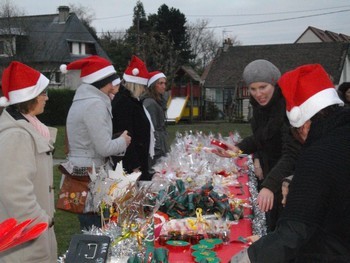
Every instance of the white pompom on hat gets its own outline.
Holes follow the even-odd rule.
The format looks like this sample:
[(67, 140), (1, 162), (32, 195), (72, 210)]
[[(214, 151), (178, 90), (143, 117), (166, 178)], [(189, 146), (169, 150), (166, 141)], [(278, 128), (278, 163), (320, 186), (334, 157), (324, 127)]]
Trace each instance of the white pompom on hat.
[(2, 87), (3, 97), (0, 98), (0, 106), (4, 107), (15, 104), (23, 102), (28, 101), (38, 96), (49, 84), (49, 80), (42, 74), (38, 71), (22, 63), (17, 61), (13, 61), (4, 71), (2, 77)]
[(117, 73), (112, 64), (106, 59), (99, 56), (94, 55), (89, 57), (83, 58), (72, 62), (67, 65), (63, 64), (60, 67), (60, 71), (65, 74), (70, 70), (81, 70), (80, 77), (82, 82), (89, 84), (99, 81), (112, 75)]
[(286, 73), (279, 79), (278, 83), (286, 100), (286, 113), (291, 125), (294, 127), (301, 127), (306, 121), (310, 119), (321, 110), (331, 105), (339, 104), (340, 105), (344, 105), (343, 101), (339, 98), (338, 94), (328, 74), (320, 64), (307, 64), (309, 65), (304, 65)]
[(133, 55), (131, 60), (129, 64), (124, 73), (123, 78), (126, 82), (136, 83), (138, 84), (147, 85), (148, 79), (148, 71), (144, 63), (141, 59), (134, 55)]
[(154, 71), (149, 73), (149, 78), (147, 86), (149, 87), (156, 81), (161, 78), (166, 78), (165, 74), (159, 71)]

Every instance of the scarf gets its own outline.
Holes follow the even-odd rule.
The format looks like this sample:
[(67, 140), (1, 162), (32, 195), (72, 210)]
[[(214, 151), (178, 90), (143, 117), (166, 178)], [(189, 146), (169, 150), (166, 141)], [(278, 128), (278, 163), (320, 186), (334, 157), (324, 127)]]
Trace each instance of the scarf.
[(42, 136), (48, 140), (50, 140), (50, 133), (48, 127), (41, 122), (40, 121), (36, 116), (33, 116), (29, 114), (23, 114), (23, 115), (34, 127)]

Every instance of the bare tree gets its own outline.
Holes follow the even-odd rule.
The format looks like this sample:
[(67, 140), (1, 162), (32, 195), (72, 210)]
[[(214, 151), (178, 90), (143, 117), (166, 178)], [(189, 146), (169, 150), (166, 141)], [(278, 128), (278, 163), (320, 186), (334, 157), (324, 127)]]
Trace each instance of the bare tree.
[(80, 20), (85, 26), (93, 37), (97, 40), (98, 40), (96, 29), (91, 25), (93, 20), (95, 19), (95, 15), (94, 11), (90, 8), (81, 4), (76, 4), (78, 5), (72, 4), (70, 4), (69, 7), (71, 11), (75, 13)]
[(16, 53), (16, 43), (14, 39), (14, 35), (23, 35), (24, 33), (22, 29), (22, 26), (20, 22), (19, 17), (24, 15), (24, 12), (11, 1), (10, 0), (6, 0), (0, 3), (0, 30), (1, 34), (0, 39), (0, 53), (5, 57), (13, 57)]
[[(219, 39), (215, 34), (214, 30), (208, 28), (209, 20), (205, 19), (199, 19), (194, 22), (188, 23), (187, 28), (189, 36), (191, 47), (192, 54), (194, 55), (194, 59), (191, 61), (194, 67), (200, 70), (204, 69), (216, 55), (218, 50), (221, 45), (221, 41)], [(240, 41), (236, 37), (232, 37), (230, 41), (231, 45), (241, 45)]]
[(198, 69), (204, 69), (205, 67), (211, 60), (215, 56), (217, 51), (220, 46), (220, 42), (215, 35), (214, 31), (207, 28), (209, 21), (205, 19), (199, 19), (194, 22), (188, 23), (187, 29), (189, 36), (192, 54), (195, 56), (191, 62)]
[(26, 13), (18, 7), (10, 0), (0, 1), (0, 17), (4, 18), (9, 17), (13, 17), (22, 16)]

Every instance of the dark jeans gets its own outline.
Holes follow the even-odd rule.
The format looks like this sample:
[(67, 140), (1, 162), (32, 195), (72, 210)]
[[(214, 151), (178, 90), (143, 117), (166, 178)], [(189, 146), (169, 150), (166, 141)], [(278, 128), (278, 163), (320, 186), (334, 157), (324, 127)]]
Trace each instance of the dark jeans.
[(80, 229), (83, 230), (89, 230), (93, 225), (99, 228), (100, 228), (102, 227), (101, 222), (101, 216), (95, 213), (90, 213), (86, 214), (79, 214), (78, 217), (80, 224)]

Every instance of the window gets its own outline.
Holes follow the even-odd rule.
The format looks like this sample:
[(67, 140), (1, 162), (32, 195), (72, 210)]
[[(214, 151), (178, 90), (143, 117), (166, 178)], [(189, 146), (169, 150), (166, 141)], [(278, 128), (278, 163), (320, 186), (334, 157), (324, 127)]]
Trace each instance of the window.
[(70, 53), (74, 54), (75, 55), (84, 55), (88, 54), (95, 55), (96, 53), (95, 43), (89, 43), (79, 42), (69, 41), (68, 43), (70, 51)]
[(12, 56), (15, 52), (14, 39), (6, 39), (2, 38), (4, 39), (0, 39), (0, 56), (5, 57), (7, 57)]

